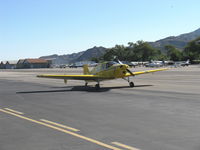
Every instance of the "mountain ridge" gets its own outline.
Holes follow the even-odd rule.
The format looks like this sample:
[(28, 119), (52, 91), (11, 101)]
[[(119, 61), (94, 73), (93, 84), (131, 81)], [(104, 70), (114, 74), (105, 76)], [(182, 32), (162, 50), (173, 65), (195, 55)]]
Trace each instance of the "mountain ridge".
[[(97, 47), (95, 46), (92, 48), (90, 48), (84, 51), (79, 52), (70, 54), (58, 55), (56, 54), (45, 56), (40, 57), (40, 58), (45, 59), (51, 59), (54, 65), (55, 64), (66, 64), (73, 63), (78, 61), (82, 61), (91, 60), (91, 58), (98, 57), (102, 56), (106, 51), (107, 48), (101, 46)], [(200, 28), (192, 32), (181, 34), (177, 36), (171, 36), (158, 40), (154, 42), (148, 42), (149, 44), (155, 48), (159, 49), (164, 53), (166, 53), (165, 49), (165, 45), (171, 45), (181, 50), (183, 50), (185, 46), (186, 46), (188, 42), (197, 38), (200, 37)]]
[(99, 47), (94, 46), (93, 48), (88, 49), (84, 51), (79, 52), (70, 54), (59, 55), (55, 54), (46, 56), (42, 56), (39, 58), (44, 59), (48, 59), (52, 60), (52, 63), (55, 64), (68, 64), (73, 63), (79, 61), (87, 61), (92, 59), (90, 58), (98, 57), (102, 56), (105, 52), (106, 50), (107, 49), (101, 46)]
[(186, 46), (188, 42), (193, 40), (199, 37), (200, 35), (200, 28), (192, 32), (181, 34), (177, 36), (171, 36), (158, 40), (154, 42), (149, 42), (149, 44), (155, 48), (159, 49), (163, 52), (166, 53), (166, 52), (164, 48), (165, 45), (170, 45), (174, 46), (179, 49), (182, 50), (183, 50), (185, 46)]

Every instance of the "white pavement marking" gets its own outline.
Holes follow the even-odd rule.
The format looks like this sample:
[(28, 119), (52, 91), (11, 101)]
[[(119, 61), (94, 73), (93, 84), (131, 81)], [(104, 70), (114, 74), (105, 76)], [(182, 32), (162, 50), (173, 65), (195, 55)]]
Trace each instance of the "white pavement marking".
[(129, 150), (141, 150), (134, 147), (130, 146), (117, 142), (113, 142), (111, 143), (121, 147), (125, 148)]
[(79, 130), (74, 128), (64, 125), (54, 122), (48, 120), (42, 119), (40, 119), (41, 121), (51, 124), (64, 128), (77, 132), (77, 131), (81, 131)]
[(18, 114), (23, 115), (24, 113), (18, 111), (8, 108), (4, 108), (4, 109)]
[(122, 150), (122, 149), (112, 146), (102, 142), (96, 140), (85, 136), (83, 136), (79, 134), (63, 129), (49, 124), (39, 121), (23, 116), (12, 112), (1, 109), (0, 110), (0, 111), (6, 113), (17, 117), (22, 119), (27, 120), (31, 122), (45, 126), (65, 133), (79, 138), (95, 144), (99, 145), (103, 147), (105, 147), (109, 149), (116, 150)]

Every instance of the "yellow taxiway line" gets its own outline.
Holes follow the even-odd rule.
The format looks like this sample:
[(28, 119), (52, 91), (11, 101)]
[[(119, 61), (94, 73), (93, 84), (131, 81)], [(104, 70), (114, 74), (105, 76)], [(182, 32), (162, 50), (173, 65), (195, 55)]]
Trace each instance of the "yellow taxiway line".
[(113, 142), (111, 143), (121, 147), (125, 148), (129, 150), (140, 150), (138, 149), (127, 145), (117, 142)]
[(5, 113), (8, 114), (15, 116), (22, 119), (27, 120), (31, 122), (33, 122), (37, 124), (38, 124), (54, 129), (64, 133), (67, 133), (68, 134), (79, 138), (90, 142), (101, 146), (109, 149), (116, 150), (122, 150), (122, 149), (112, 146), (96, 140), (91, 138), (89, 138), (85, 136), (80, 135), (76, 133), (70, 131), (57, 127), (54, 126), (46, 123), (44, 123), (40, 121), (35, 120), (21, 115), (13, 113), (14, 112), (5, 111), (7, 110), (0, 109), (0, 111)]
[(3, 108), (5, 109), (12, 112), (22, 115), (25, 113), (23, 113), (9, 108)]
[(74, 128), (64, 125), (54, 122), (48, 120), (42, 119), (40, 119), (41, 121), (51, 124), (64, 128), (77, 132), (77, 131), (81, 131), (79, 130)]

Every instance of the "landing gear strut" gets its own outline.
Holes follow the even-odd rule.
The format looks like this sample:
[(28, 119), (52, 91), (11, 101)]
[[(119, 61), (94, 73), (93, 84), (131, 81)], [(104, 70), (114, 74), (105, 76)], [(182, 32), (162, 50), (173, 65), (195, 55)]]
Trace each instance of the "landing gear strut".
[(98, 90), (100, 89), (100, 81), (99, 80), (95, 81), (98, 83), (95, 85), (95, 89)]
[(99, 83), (95, 85), (95, 89), (98, 90), (100, 89), (100, 87)]
[(130, 87), (134, 87), (135, 86), (133, 82), (132, 81), (130, 82), (129, 76), (128, 78), (122, 78), (127, 81), (128, 81)]

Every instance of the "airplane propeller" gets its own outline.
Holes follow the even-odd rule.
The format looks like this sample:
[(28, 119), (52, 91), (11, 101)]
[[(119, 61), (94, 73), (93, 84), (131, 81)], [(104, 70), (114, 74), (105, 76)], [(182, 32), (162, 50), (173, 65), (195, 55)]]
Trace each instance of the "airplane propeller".
[(132, 76), (135, 76), (128, 68), (126, 69), (128, 73), (129, 72)]
[[(133, 76), (135, 76), (128, 68), (127, 66), (126, 71), (128, 72)], [(118, 59), (117, 58), (117, 62), (122, 65), (126, 65), (124, 64)]]

